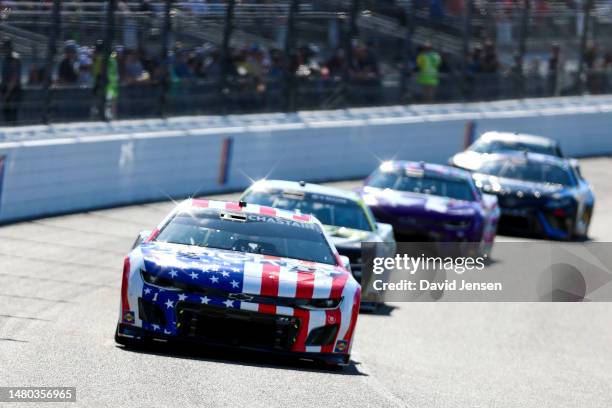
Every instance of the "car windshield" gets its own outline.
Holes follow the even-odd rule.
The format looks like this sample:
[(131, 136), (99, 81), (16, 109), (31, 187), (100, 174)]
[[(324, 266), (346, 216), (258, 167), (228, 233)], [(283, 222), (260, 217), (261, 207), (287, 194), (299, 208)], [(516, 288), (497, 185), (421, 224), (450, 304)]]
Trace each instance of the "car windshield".
[(519, 151), (523, 151), (531, 153), (536, 153), (550, 155), (560, 157), (562, 152), (554, 145), (544, 145), (520, 142), (494, 140), (490, 141), (481, 140), (476, 142), (470, 149), (471, 150), (480, 153), (499, 153)]
[(475, 194), (473, 188), (467, 180), (445, 178), (427, 174), (411, 174), (398, 171), (381, 171), (377, 170), (368, 181), (367, 186), (379, 188), (388, 188), (394, 190), (405, 191), (447, 197), (460, 200), (471, 201), (475, 201)]
[(336, 259), (318, 224), (300, 222), (277, 217), (254, 214), (239, 213), (234, 215), (229, 214), (232, 219), (227, 219), (228, 213), (218, 211), (210, 209), (194, 209), (177, 213), (158, 235), (156, 241), (221, 249), (296, 259), (335, 265)]
[(522, 159), (506, 159), (485, 161), (477, 171), (481, 173), (500, 177), (516, 179), (534, 182), (556, 184), (571, 186), (575, 184), (569, 170), (553, 163), (529, 161)]
[(294, 211), (298, 209), (301, 213), (314, 215), (322, 224), (361, 230), (371, 231), (372, 227), (364, 210), (359, 204), (351, 200), (340, 197), (327, 195), (285, 191), (277, 190), (270, 190), (266, 191), (252, 191), (247, 193), (243, 198), (246, 202)]

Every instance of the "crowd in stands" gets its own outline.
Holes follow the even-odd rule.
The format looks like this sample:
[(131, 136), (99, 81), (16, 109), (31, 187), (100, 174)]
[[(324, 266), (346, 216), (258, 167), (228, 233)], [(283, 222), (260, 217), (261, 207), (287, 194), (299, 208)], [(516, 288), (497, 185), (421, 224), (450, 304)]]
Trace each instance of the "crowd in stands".
[[(213, 44), (205, 44), (201, 47), (189, 48), (178, 42), (171, 49), (169, 59), (171, 80), (177, 82), (196, 80), (218, 81), (222, 71), (221, 50)], [(249, 77), (261, 83), (283, 79), (285, 59), (282, 50), (275, 48), (267, 49), (255, 43), (231, 50), (228, 74), (231, 77)], [(314, 77), (326, 79), (339, 79), (345, 73), (346, 61), (344, 49), (340, 48), (327, 52), (314, 45), (298, 47), (289, 57), (290, 70), (298, 77)], [(54, 74), (54, 83), (58, 86), (78, 86), (89, 87), (93, 85), (95, 75), (93, 74), (96, 51), (94, 46), (81, 46), (73, 40), (69, 40), (64, 43), (63, 53)], [(165, 74), (164, 65), (159, 55), (152, 55), (144, 49), (129, 49), (122, 46), (117, 46), (113, 48), (117, 59), (120, 85), (157, 83), (163, 79)], [(355, 43), (352, 52), (352, 61), (348, 69), (349, 76), (356, 80), (377, 80), (380, 76), (378, 59), (367, 43)], [(27, 78), (27, 85), (40, 85), (43, 80), (42, 70), (39, 65), (33, 64)]]
[[(167, 59), (160, 56), (159, 43), (163, 37), (157, 36), (157, 48), (141, 42), (141, 26), (137, 27), (125, 19), (129, 14), (148, 13), (160, 18), (160, 1), (144, 0), (118, 0), (118, 7), (121, 17), (111, 55), (113, 72), (109, 79), (116, 99), (121, 87), (135, 88), (158, 85), (167, 78), (171, 86), (186, 87), (198, 83), (220, 84), (225, 71), (228, 86), (240, 91), (263, 94), (267, 91), (285, 86), (289, 72), (294, 84), (310, 84), (316, 90), (348, 80), (355, 89), (366, 89), (361, 98), (363, 104), (376, 103), (376, 94), (391, 74), (407, 79), (409, 97), (398, 100), (404, 102), (433, 102), (449, 100), (441, 92), (461, 87), (461, 99), (493, 99), (501, 97), (521, 97), (520, 86), (524, 76), (541, 77), (542, 96), (563, 94), (566, 83), (562, 79), (565, 70), (563, 48), (557, 44), (551, 45), (548, 56), (542, 60), (533, 57), (524, 62), (519, 55), (504, 63), (498, 48), (502, 43), (499, 35), (472, 42), (473, 46), (467, 56), (451, 55), (438, 50), (430, 43), (416, 44), (413, 52), (400, 48), (398, 60), (391, 58), (379, 48), (380, 43), (366, 37), (353, 41), (350, 53), (342, 46), (319, 43), (300, 44), (286, 56), (280, 47), (245, 41), (245, 45), (230, 48), (226, 61), (219, 44), (172, 41)], [(97, 89), (101, 70), (102, 46), (93, 39), (73, 35), (68, 21), (62, 28), (62, 38), (72, 38), (63, 43), (53, 69), (51, 86), (55, 89), (70, 88)], [(10, 102), (3, 105), (5, 121), (15, 123), (21, 87), (41, 88), (45, 81), (44, 59), (22, 65), (16, 52), (5, 47), (0, 94)], [(599, 49), (596, 43), (589, 43), (583, 56), (586, 91), (591, 93), (612, 92), (612, 53), (606, 49)], [(428, 11), (431, 18), (460, 17), (465, 10), (466, 0), (415, 0), (415, 6)], [(184, 0), (174, 4), (190, 15), (199, 16), (218, 11), (214, 6), (225, 2), (216, 0)], [(559, 5), (576, 9), (578, 3), (573, 1), (532, 0), (536, 17)], [(495, 2), (495, 11), (509, 16), (521, 7), (522, 0), (500, 0)], [(10, 9), (20, 3), (14, 1), (0, 0), (0, 6)], [(274, 5), (274, 1), (256, 0), (242, 0), (240, 4), (263, 3)], [(508, 94), (500, 91), (502, 83), (510, 83)], [(475, 0), (475, 7), (485, 7), (487, 2)], [(42, 1), (48, 11), (52, 2)], [(380, 4), (393, 2), (380, 0)]]

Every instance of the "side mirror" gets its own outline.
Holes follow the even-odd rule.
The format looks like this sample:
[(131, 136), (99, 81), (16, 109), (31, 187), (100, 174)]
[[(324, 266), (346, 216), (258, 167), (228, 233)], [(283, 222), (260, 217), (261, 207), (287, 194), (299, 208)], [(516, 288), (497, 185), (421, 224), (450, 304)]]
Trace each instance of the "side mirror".
[(142, 230), (138, 235), (131, 248), (132, 249), (136, 248), (139, 245), (143, 242), (151, 235), (152, 231), (148, 230)]
[(351, 272), (350, 260), (347, 256), (341, 255), (340, 256), (340, 260), (341, 258), (342, 265), (347, 271)]

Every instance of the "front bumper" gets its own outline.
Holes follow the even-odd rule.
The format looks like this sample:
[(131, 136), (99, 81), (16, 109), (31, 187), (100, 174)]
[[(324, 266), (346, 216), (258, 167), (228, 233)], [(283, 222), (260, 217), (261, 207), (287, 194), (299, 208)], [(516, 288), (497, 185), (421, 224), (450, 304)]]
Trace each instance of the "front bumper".
[(562, 212), (538, 207), (501, 207), (501, 217), (499, 223), (499, 228), (502, 232), (518, 234), (532, 234), (542, 236), (553, 239), (568, 239), (572, 237), (574, 228), (575, 208), (562, 209)]
[(133, 346), (159, 343), (171, 345), (200, 347), (199, 346), (206, 345), (220, 349), (242, 350), (260, 353), (271, 353), (277, 356), (294, 358), (313, 361), (320, 361), (334, 365), (347, 365), (350, 361), (350, 354), (303, 352), (295, 352), (270, 348), (231, 344), (204, 340), (200, 338), (173, 336), (158, 332), (154, 332), (138, 327), (126, 324), (120, 323), (117, 326), (115, 338), (116, 342), (120, 344)]
[(353, 330), (357, 315), (353, 313), (354, 305), (358, 308), (359, 300), (358, 294), (354, 299), (343, 299), (335, 309), (327, 310), (310, 310), (265, 304), (250, 303), (238, 300), (203, 296), (190, 293), (165, 290), (148, 284), (138, 280), (136, 286), (143, 285), (136, 295), (130, 299), (131, 310), (124, 312), (120, 318), (118, 335), (129, 335), (130, 331), (137, 332), (137, 337), (183, 341), (280, 353), (303, 353), (334, 356), (349, 356)]
[(399, 215), (377, 207), (371, 207), (372, 211), (377, 221), (393, 225), (393, 230), (395, 234), (396, 241), (413, 242), (479, 242), (482, 238), (482, 223), (477, 217), (469, 218), (438, 218), (431, 216), (403, 214)]

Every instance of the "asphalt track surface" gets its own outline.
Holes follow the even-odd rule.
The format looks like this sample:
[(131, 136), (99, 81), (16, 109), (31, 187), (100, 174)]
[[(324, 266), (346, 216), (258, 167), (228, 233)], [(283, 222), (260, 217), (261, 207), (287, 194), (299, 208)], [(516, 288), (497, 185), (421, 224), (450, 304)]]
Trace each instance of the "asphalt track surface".
[[(117, 318), (122, 260), (139, 230), (152, 228), (173, 207), (168, 201), (38, 220), (0, 227), (0, 386), (76, 386), (78, 406), (233, 407), (338, 407), (342, 406), (475, 407), (612, 407), (612, 315), (609, 303), (400, 303), (392, 304), (386, 315), (360, 315), (351, 365), (341, 372), (327, 371), (314, 366), (257, 355), (209, 351), (158, 350), (130, 351), (114, 344), (113, 333)], [(593, 240), (612, 241), (612, 158), (583, 159), (583, 172), (595, 187), (597, 202), (590, 235)], [(332, 183), (350, 189), (358, 182)]]

